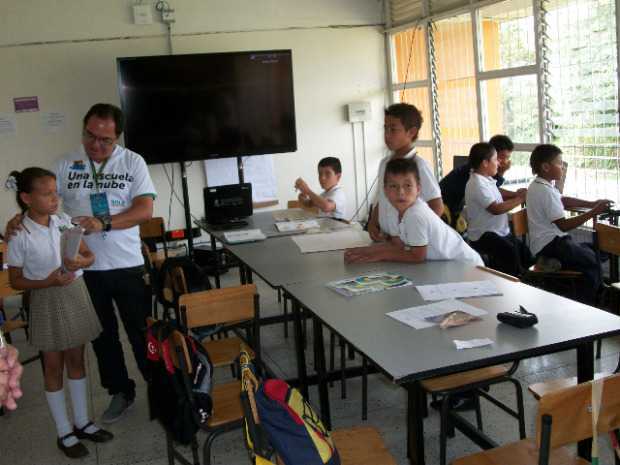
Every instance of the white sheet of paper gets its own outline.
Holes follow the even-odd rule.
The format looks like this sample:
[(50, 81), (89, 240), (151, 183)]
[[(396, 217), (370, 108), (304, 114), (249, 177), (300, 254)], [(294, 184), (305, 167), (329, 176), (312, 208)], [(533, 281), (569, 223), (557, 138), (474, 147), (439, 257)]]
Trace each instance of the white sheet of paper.
[(337, 250), (341, 250), (353, 247), (362, 247), (370, 245), (372, 241), (366, 231), (351, 228), (332, 232), (316, 234), (307, 234), (291, 237), (300, 249), (301, 253), (310, 253)]
[(385, 314), (416, 329), (422, 329), (438, 325), (435, 323), (427, 321), (425, 319), (457, 311), (461, 311), (469, 314), (473, 316), (480, 317), (488, 313), (484, 310), (460, 301), (451, 299), (430, 304), (389, 312)]
[(493, 281), (486, 280), (482, 281), (460, 282), (430, 285), (415, 286), (425, 301), (435, 301), (449, 299), (488, 296), (494, 296), (501, 295), (496, 285)]
[(277, 230), (281, 232), (300, 231), (305, 231), (309, 229), (316, 228), (320, 228), (319, 222), (315, 220), (303, 220), (301, 221), (297, 221), (279, 222), (275, 223)]
[(9, 113), (0, 113), (0, 135), (11, 135), (15, 134), (16, 130), (15, 116)]
[(61, 237), (61, 256), (64, 258), (75, 259), (79, 251), (80, 243), (83, 234), (83, 230), (80, 226), (76, 226), (66, 230), (62, 232)]
[(65, 122), (66, 118), (64, 113), (55, 111), (48, 112), (43, 112), (40, 114), (41, 122), (42, 127), (49, 133), (57, 133), (65, 128)]
[(468, 349), (474, 348), (481, 347), (494, 344), (492, 339), (486, 338), (479, 338), (481, 339), (461, 340), (454, 340), (457, 350)]
[(248, 230), (234, 231), (224, 233), (224, 238), (228, 243), (233, 244), (258, 241), (266, 239), (266, 237), (260, 229), (252, 229)]
[[(262, 202), (276, 200), (278, 199), (277, 190), (277, 183), (274, 170), (273, 159), (271, 155), (255, 156), (243, 157), (244, 175), (244, 181), (252, 184), (252, 198), (253, 202)], [(207, 179), (207, 185), (212, 187), (216, 186), (232, 184), (237, 184), (239, 180), (237, 162), (237, 158), (223, 158), (219, 159), (211, 159), (203, 161)]]

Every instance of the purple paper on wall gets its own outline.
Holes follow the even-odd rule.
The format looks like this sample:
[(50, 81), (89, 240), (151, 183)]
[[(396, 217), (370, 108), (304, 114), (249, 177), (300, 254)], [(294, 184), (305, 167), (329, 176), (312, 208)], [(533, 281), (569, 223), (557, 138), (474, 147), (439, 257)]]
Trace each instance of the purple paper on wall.
[(15, 112), (17, 113), (22, 112), (30, 112), (39, 111), (39, 105), (37, 96), (31, 96), (27, 97), (21, 97), (13, 99)]

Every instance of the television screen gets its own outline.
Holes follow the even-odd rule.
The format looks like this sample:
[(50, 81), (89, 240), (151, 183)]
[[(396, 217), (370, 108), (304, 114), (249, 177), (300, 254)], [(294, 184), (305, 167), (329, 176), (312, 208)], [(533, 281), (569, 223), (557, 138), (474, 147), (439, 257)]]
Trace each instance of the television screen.
[(117, 58), (119, 94), (122, 108), (126, 118), (125, 146), (142, 155), (149, 164), (290, 152), (297, 150), (292, 69), (292, 55), (290, 50), (156, 56), (123, 58)]

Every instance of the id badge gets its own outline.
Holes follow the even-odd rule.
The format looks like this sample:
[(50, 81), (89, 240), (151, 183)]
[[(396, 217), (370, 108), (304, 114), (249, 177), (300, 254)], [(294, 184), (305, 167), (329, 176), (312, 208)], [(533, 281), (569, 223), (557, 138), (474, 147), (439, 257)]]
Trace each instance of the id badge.
[(90, 201), (91, 205), (92, 213), (94, 217), (110, 217), (110, 211), (107, 194), (108, 193), (102, 192), (90, 194)]

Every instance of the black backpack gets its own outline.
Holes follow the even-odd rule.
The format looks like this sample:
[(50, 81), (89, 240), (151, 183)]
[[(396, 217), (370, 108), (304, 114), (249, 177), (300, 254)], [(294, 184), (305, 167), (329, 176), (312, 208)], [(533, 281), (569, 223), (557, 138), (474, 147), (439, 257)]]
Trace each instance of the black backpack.
[(170, 432), (175, 440), (182, 444), (189, 444), (200, 426), (205, 424), (212, 414), (213, 408), (211, 393), (212, 389), (213, 366), (204, 347), (191, 336), (184, 335), (192, 366), (192, 378), (174, 366), (170, 353), (174, 346), (169, 339), (177, 326), (169, 321), (157, 321), (147, 329), (147, 364), (148, 400), (151, 420), (157, 419), (166, 430)]

